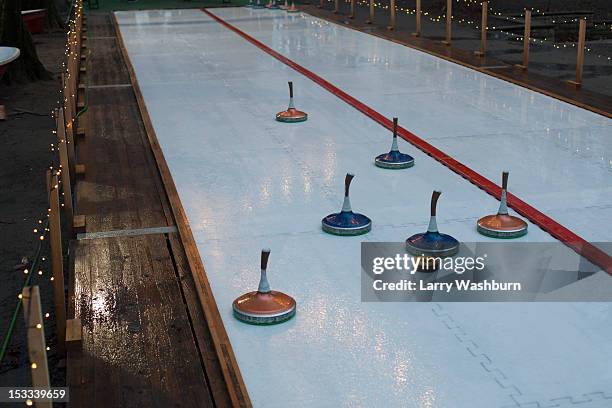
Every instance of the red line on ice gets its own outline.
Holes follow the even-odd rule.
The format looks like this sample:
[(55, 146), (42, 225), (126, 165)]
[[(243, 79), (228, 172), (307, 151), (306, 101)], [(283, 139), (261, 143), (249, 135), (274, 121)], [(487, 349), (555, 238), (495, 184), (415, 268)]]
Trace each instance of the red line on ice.
[[(522, 215), (579, 254), (600, 267), (612, 276), (612, 257), (605, 252), (588, 242), (570, 230), (509, 192), (507, 196), (508, 205), (518, 213)], [(391, 131), (394, 122), (340, 89), (316, 74), (279, 53), (217, 16), (204, 7), (202, 11), (219, 23), (270, 55), (308, 78), (381, 125)], [(497, 199), (501, 199), (501, 187), (404, 128), (398, 126), (398, 135), (422, 151)]]

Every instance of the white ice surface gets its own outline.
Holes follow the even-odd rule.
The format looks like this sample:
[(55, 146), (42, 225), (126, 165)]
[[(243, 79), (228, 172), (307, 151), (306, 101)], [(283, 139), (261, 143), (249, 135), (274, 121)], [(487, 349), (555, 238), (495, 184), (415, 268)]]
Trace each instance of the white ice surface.
[[(583, 401), (582, 407), (612, 407), (612, 350), (612, 307), (608, 304), (466, 304), (360, 303), (360, 241), (399, 241), (426, 228), (431, 189), (443, 189), (437, 212), (439, 228), (465, 242), (487, 240), (475, 232), (475, 219), (496, 210), (499, 202), (401, 140), (399, 149), (415, 156), (415, 167), (403, 172), (374, 168), (373, 157), (389, 149), (390, 133), (317, 85), (245, 41), (198, 10), (116, 12), (151, 119), (188, 216), (218, 305), (252, 400), (256, 407), (359, 407), (495, 408), (537, 402), (542, 406)], [(610, 220), (610, 120), (404, 47), (302, 15), (229, 8), (213, 12), (390, 117), (397, 114), (402, 125), (495, 181), (503, 168), (511, 169), (510, 190), (587, 238), (610, 240), (611, 231), (599, 222), (591, 232), (581, 220), (587, 208)], [(272, 248), (268, 277), (272, 287), (295, 296), (299, 312), (294, 320), (275, 327), (255, 327), (236, 322), (231, 313), (231, 300), (257, 285), (260, 248)], [(373, 218), (373, 231), (366, 236), (351, 238), (329, 236), (320, 231), (320, 218), (341, 208), (343, 177), (348, 170), (357, 173), (351, 189), (353, 208)], [(297, 107), (309, 113), (309, 121), (299, 124), (276, 123), (273, 115), (287, 105), (286, 80), (294, 80)], [(543, 242), (554, 240), (532, 224), (525, 240)]]

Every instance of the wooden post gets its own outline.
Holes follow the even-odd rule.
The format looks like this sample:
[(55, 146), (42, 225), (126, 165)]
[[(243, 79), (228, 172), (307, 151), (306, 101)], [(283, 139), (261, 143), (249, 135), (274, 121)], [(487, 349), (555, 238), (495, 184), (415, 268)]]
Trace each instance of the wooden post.
[(416, 37), (420, 37), (421, 35), (421, 0), (416, 0), (416, 9), (415, 13), (416, 23), (416, 29), (414, 33), (411, 34)]
[[(51, 388), (48, 367), (45, 338), (41, 306), (39, 286), (23, 287), (22, 298), (22, 302), (27, 333), (28, 352), (31, 370), (32, 386), (39, 388)], [(36, 407), (51, 408), (52, 404), (51, 401), (36, 401)]]
[(369, 0), (369, 17), (366, 21), (366, 24), (373, 24), (374, 22), (375, 11), (375, 7), (374, 0)]
[(445, 40), (442, 42), (446, 45), (450, 45), (451, 43), (452, 18), (452, 0), (447, 0), (446, 15), (446, 25)]
[(389, 24), (387, 28), (389, 30), (395, 30), (396, 26), (396, 0), (390, 0), (390, 20)]
[[(74, 119), (72, 107), (70, 102), (69, 102), (64, 105), (65, 109), (61, 114), (62, 117), (65, 124), (65, 137), (68, 160), (69, 176), (70, 174), (71, 186), (75, 181), (76, 174), (75, 170), (76, 160), (76, 155), (74, 139)], [(67, 95), (68, 101), (70, 101), (70, 96)]]
[(356, 15), (356, 0), (351, 0), (350, 5), (350, 12), (349, 17), (350, 19), (354, 19)]
[(524, 36), (523, 55), (523, 59), (522, 64), (517, 64), (516, 67), (527, 70), (529, 61), (530, 42), (531, 20), (531, 10), (525, 10), (524, 25)]
[(475, 52), (475, 54), (484, 57), (486, 53), (487, 45), (487, 30), (488, 20), (487, 22), (488, 16), (488, 2), (483, 0), (482, 5), (481, 30), (481, 39), (480, 50)]
[(82, 326), (81, 321), (78, 317), (74, 319), (68, 319), (66, 326), (66, 342), (67, 348), (80, 348), (82, 341)]
[(72, 224), (74, 215), (73, 210), (71, 184), (72, 186), (70, 168), (68, 156), (68, 149), (65, 129), (63, 109), (61, 107), (58, 111), (57, 122), (57, 131), (58, 145), (61, 168), (62, 191), (64, 198), (64, 205), (65, 213), (69, 222), (70, 235), (73, 236), (73, 226)]
[(58, 349), (62, 354), (65, 349), (66, 319), (63, 265), (63, 259), (60, 216), (59, 195), (58, 176), (54, 174), (51, 180), (50, 207), (49, 218), (50, 240), (52, 271), (54, 291), (54, 299), (58, 344)]
[(586, 28), (586, 18), (581, 18), (579, 24), (579, 34), (577, 55), (576, 72), (576, 77), (575, 81), (567, 81), (571, 84), (577, 87), (580, 87), (582, 83), (583, 71), (584, 60), (585, 50)]
[(340, 10), (340, 0), (335, 0), (335, 5), (333, 13), (336, 14), (338, 14)]

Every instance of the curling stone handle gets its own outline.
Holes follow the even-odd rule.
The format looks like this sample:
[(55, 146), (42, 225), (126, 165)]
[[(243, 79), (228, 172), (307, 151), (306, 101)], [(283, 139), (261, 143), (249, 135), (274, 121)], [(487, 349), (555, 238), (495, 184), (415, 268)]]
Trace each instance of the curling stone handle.
[(261, 268), (262, 270), (266, 270), (267, 268), (268, 261), (270, 254), (270, 249), (262, 249), (261, 256)]
[(348, 197), (349, 195), (349, 191), (351, 182), (354, 177), (354, 174), (348, 173), (347, 172), (345, 179), (345, 197)]
[(432, 194), (431, 201), (431, 214), (429, 214), (433, 217), (437, 216), (436, 215), (437, 202), (439, 198), (442, 193), (441, 191), (434, 190)]
[(396, 118), (395, 116), (393, 119), (393, 137), (396, 138), (397, 138), (398, 120), (397, 116)]
[(503, 171), (502, 176), (502, 190), (507, 190), (507, 186), (508, 182), (509, 172), (507, 171)]
[(288, 82), (290, 98), (293, 98), (294, 94), (293, 96), (293, 82), (291, 81)]

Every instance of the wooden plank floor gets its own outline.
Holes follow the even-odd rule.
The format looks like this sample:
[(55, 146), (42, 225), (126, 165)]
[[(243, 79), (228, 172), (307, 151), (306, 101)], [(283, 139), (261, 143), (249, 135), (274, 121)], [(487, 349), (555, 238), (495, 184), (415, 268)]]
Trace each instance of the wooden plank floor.
[[(77, 144), (77, 161), (86, 166), (86, 175), (77, 181), (75, 213), (86, 216), (88, 239), (74, 240), (71, 245), (71, 269), (69, 315), (81, 318), (83, 326), (82, 348), (68, 350), (67, 380), (71, 395), (70, 407), (232, 407), (229, 388), (224, 380), (220, 362), (188, 262), (182, 241), (172, 228), (134, 236), (125, 236), (126, 230), (174, 227), (174, 219), (147, 136), (137, 102), (130, 79), (110, 15), (90, 13), (87, 21), (88, 53), (86, 78), (88, 107), (85, 138)], [(95, 237), (96, 233), (113, 231), (121, 236)], [(243, 405), (248, 406), (248, 396), (244, 396)]]
[(386, 20), (371, 25), (366, 23), (366, 13), (357, 13), (357, 17), (351, 20), (344, 14), (334, 14), (331, 10), (318, 8), (313, 5), (301, 5), (300, 10), (317, 17), (408, 46), (516, 84), (606, 116), (612, 118), (612, 98), (605, 95), (577, 88), (565, 82), (511, 66), (499, 60), (489, 57), (480, 58), (470, 51), (448, 46), (439, 41), (422, 37), (414, 37), (403, 30), (391, 31), (386, 29)]

